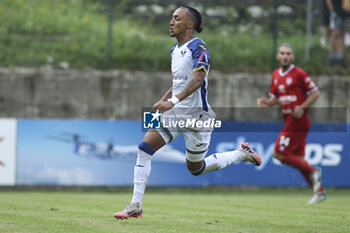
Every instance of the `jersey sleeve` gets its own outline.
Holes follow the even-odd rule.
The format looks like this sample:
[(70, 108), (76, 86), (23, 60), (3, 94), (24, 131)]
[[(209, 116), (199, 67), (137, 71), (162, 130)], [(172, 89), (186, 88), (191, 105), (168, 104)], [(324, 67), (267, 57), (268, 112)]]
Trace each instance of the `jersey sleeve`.
[(307, 95), (308, 95), (317, 90), (319, 88), (316, 85), (306, 72), (302, 70), (300, 70), (300, 78), (301, 84), (303, 87)]
[(209, 67), (210, 63), (210, 55), (209, 50), (205, 44), (199, 39), (194, 40), (188, 47), (190, 49), (192, 53), (193, 63), (193, 72), (197, 71), (201, 69), (202, 69), (206, 72), (208, 72)]
[(271, 97), (273, 97), (277, 98), (278, 97), (277, 84), (276, 85), (277, 81), (276, 83), (277, 80), (275, 81), (274, 75), (272, 75), (271, 85), (269, 93), (270, 98)]

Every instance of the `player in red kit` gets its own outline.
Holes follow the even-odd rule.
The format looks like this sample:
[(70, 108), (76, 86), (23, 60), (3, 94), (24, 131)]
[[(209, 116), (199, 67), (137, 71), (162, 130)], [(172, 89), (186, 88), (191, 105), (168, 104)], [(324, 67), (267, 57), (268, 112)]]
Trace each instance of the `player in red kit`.
[(259, 107), (270, 107), (280, 103), (284, 120), (284, 126), (276, 141), (274, 151), (274, 157), (283, 163), (299, 170), (311, 187), (313, 188), (314, 194), (308, 203), (313, 204), (321, 202), (327, 198), (327, 194), (321, 185), (321, 169), (312, 167), (304, 158), (305, 154), (306, 136), (311, 126), (308, 114), (308, 107), (317, 100), (320, 94), (318, 88), (305, 71), (298, 67), (292, 64), (294, 57), (292, 45), (284, 43), (279, 47), (276, 57), (280, 64), (280, 68), (276, 69), (272, 74), (272, 80), (270, 92), (269, 91), (270, 98), (261, 97), (257, 101)]

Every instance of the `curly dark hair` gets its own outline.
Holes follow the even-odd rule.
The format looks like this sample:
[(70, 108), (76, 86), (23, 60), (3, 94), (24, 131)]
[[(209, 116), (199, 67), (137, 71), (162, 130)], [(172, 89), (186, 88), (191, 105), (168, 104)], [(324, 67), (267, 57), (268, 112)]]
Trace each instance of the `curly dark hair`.
[(188, 14), (193, 20), (195, 24), (195, 31), (199, 33), (203, 31), (202, 24), (202, 16), (200, 12), (196, 9), (192, 7), (188, 6), (183, 6), (180, 8), (186, 8), (188, 10)]

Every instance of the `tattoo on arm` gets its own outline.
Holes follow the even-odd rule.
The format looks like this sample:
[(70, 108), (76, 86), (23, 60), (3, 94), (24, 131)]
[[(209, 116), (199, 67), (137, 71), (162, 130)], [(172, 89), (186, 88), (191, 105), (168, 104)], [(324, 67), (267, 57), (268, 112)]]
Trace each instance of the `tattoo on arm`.
[(194, 84), (194, 79), (193, 79), (189, 80), (189, 81), (186, 86), (185, 89), (186, 93), (185, 91), (185, 94), (187, 98), (190, 94), (191, 88)]
[(197, 71), (195, 72), (194, 73), (193, 78), (189, 80), (183, 90), (177, 95), (180, 101), (188, 97), (189, 96), (199, 88), (203, 85), (204, 80), (205, 76), (205, 72), (203, 71)]

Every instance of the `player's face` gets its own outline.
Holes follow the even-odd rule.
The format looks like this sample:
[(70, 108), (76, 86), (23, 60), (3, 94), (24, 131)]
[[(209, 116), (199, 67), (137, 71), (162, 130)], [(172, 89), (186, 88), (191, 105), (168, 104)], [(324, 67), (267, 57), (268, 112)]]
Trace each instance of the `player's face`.
[(189, 26), (188, 24), (189, 22), (189, 18), (187, 14), (187, 9), (185, 8), (178, 8), (173, 14), (172, 19), (170, 22), (169, 32), (171, 37), (176, 37), (181, 35), (185, 33)]
[(278, 52), (277, 55), (277, 59), (282, 67), (287, 67), (292, 64), (293, 60), (294, 62), (294, 57), (293, 50), (291, 48), (287, 47), (281, 47)]

